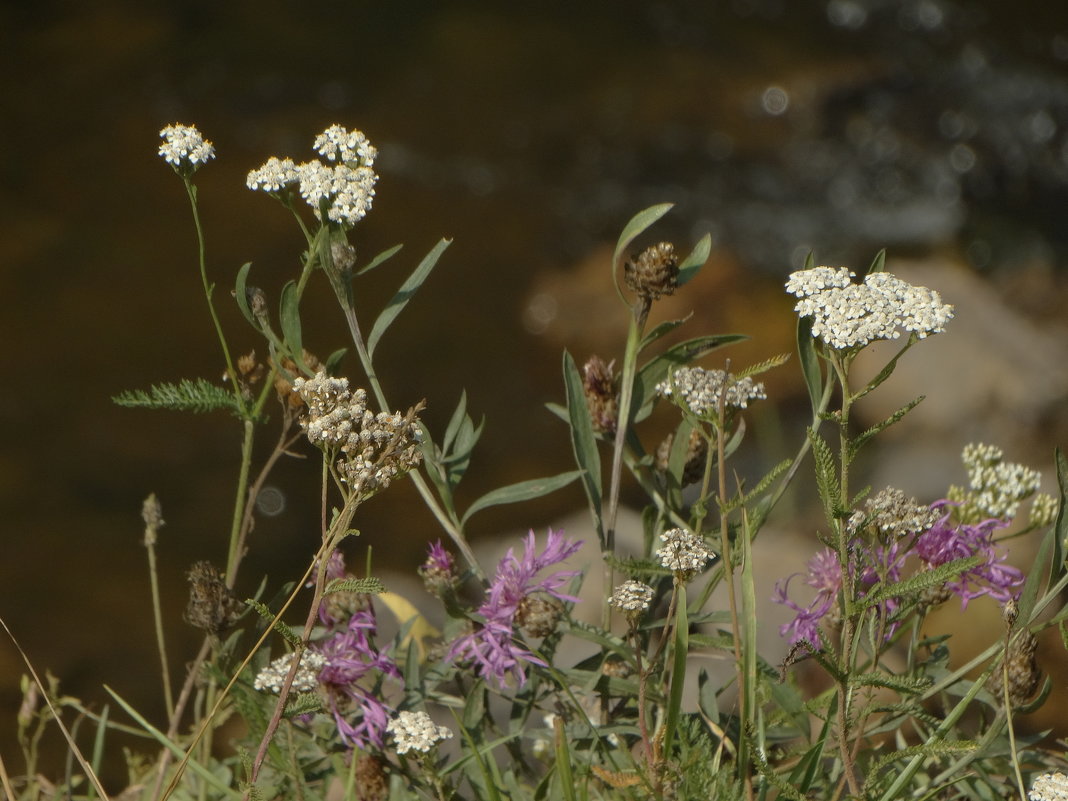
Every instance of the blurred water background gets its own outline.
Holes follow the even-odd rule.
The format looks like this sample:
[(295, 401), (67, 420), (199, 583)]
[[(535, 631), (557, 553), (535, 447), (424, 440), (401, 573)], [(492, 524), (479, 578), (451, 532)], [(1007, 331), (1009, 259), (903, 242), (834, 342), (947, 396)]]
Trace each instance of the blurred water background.
[[(377, 357), (387, 391), (398, 408), (427, 396), (430, 429), (440, 432), (463, 388), (488, 425), (467, 482), (466, 501), (499, 484), (569, 469), (570, 451), (564, 428), (540, 407), (561, 399), (560, 350), (619, 358), (625, 319), (609, 283), (607, 248), (635, 210), (666, 200), (677, 206), (656, 232), (685, 246), (711, 231), (714, 259), (670, 309), (696, 315), (689, 333), (740, 331), (755, 335), (734, 363), (791, 350), (793, 316), (780, 282), (812, 249), (821, 263), (864, 265), (884, 246), (914, 281), (937, 287), (971, 324), (895, 386), (903, 398), (923, 390), (939, 401), (869, 467), (930, 500), (964, 475), (950, 472), (966, 439), (991, 430), (1011, 458), (1028, 459), (1049, 473), (1052, 445), (1066, 442), (1064, 301), (1068, 295), (1068, 6), (1058, 3), (958, 3), (941, 0), (722, 1), (504, 4), (471, 2), (352, 3), (325, 8), (275, 2), (79, 3), (72, 0), (0, 7), (3, 122), (0, 128), (0, 292), (9, 389), (1, 395), (0, 495), (3, 579), (0, 611), (39, 668), (59, 674), (66, 691), (101, 703), (105, 681), (152, 715), (161, 711), (139, 511), (144, 496), (157, 492), (167, 521), (158, 550), (175, 667), (191, 656), (198, 637), (180, 621), (188, 565), (199, 558), (224, 562), (240, 434), (230, 419), (120, 410), (108, 400), (120, 390), (188, 377), (218, 377), (222, 368), (197, 278), (193, 232), (181, 183), (156, 155), (158, 130), (169, 122), (195, 123), (217, 146), (218, 158), (198, 175), (211, 274), (224, 320), (240, 351), (259, 345), (226, 298), (238, 266), (252, 260), (254, 281), (272, 296), (297, 272), (302, 239), (280, 206), (244, 187), (244, 174), (273, 155), (310, 159), (312, 137), (332, 122), (363, 129), (380, 150), (378, 197), (353, 239), (363, 258), (402, 241), (402, 255), (358, 285), (358, 306), (368, 321), (438, 237), (454, 238), (435, 274), (384, 341)], [(252, 539), (243, 590), (265, 572), (276, 583), (296, 577), (316, 542), (317, 470), (291, 459), (279, 468)], [(357, 522), (381, 566), (413, 569), (437, 529), (408, 486), (399, 486), (366, 506)], [(794, 448), (803, 393), (790, 366), (768, 379), (774, 403), (754, 412), (757, 440), (773, 462)], [(584, 503), (577, 488), (535, 505), (486, 512), (472, 526), (476, 539), (547, 524)], [(307, 345), (324, 355), (345, 342), (344, 325), (327, 288), (319, 281), (303, 302)], [(0, 648), (0, 746), (11, 758), (20, 661), (7, 643)]]

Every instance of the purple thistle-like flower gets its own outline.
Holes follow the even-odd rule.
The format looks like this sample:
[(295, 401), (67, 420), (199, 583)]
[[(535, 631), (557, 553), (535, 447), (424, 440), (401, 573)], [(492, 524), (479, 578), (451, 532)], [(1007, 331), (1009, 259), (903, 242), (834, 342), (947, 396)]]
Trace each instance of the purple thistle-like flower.
[(318, 646), (316, 650), (327, 660), (319, 675), (319, 679), (326, 698), (326, 704), (335, 721), (342, 741), (365, 749), (369, 745), (382, 747), (391, 711), (367, 685), (378, 682), (384, 675), (400, 679), (400, 673), (390, 654), (375, 648), (372, 639), (376, 626), (373, 610), (369, 608), (353, 613), (346, 628), (339, 630)]
[(819, 643), (819, 625), (823, 618), (837, 602), (837, 597), (842, 585), (841, 567), (833, 550), (825, 548), (814, 555), (807, 564), (808, 576), (804, 582), (817, 589), (816, 595), (807, 607), (803, 607), (790, 599), (788, 595), (789, 583), (800, 574), (795, 573), (783, 581), (776, 583), (773, 600), (788, 607), (797, 613), (794, 620), (780, 627), (780, 634), (784, 637), (788, 635), (791, 644), (804, 640), (814, 644)]
[(444, 573), (450, 573), (454, 572), (455, 566), (455, 562), (454, 558), (444, 547), (440, 539), (429, 545), (427, 558), (424, 564), (424, 569), (432, 569)]
[(515, 618), (521, 602), (527, 597), (540, 591), (560, 601), (578, 602), (579, 598), (563, 593), (561, 587), (580, 571), (555, 571), (537, 580), (537, 573), (562, 562), (576, 552), (581, 545), (581, 541), (574, 542), (566, 538), (561, 531), (554, 532), (550, 528), (545, 549), (538, 554), (534, 534), (531, 530), (524, 541), (524, 553), (519, 559), (511, 548), (498, 565), (496, 575), (477, 614), (485, 621), (477, 630), (460, 638), (452, 645), (447, 656), (448, 661), (468, 661), (474, 664), (480, 677), (494, 680), (500, 689), (504, 689), (507, 674), (511, 674), (521, 687), (527, 680), (523, 662), (541, 665), (545, 664), (514, 639)]
[[(379, 698), (382, 679), (387, 676), (400, 680), (400, 672), (388, 651), (377, 647), (374, 641), (377, 625), (374, 610), (366, 597), (353, 593), (334, 593), (324, 598), (319, 610), (319, 618), (327, 630), (327, 636), (312, 648), (326, 660), (317, 677), (326, 709), (333, 717), (342, 741), (351, 746), (366, 748), (370, 746), (382, 747), (392, 709)], [(334, 551), (329, 558), (326, 569), (327, 582), (348, 576), (341, 551)]]
[[(791, 645), (803, 640), (817, 646), (821, 641), (820, 627), (825, 617), (835, 609), (842, 586), (842, 573), (837, 554), (831, 548), (825, 548), (814, 555), (808, 562), (806, 583), (818, 591), (808, 607), (803, 607), (788, 597), (789, 582), (799, 574), (794, 574), (782, 582), (777, 582), (772, 600), (786, 606), (796, 612), (795, 619), (780, 627), (780, 635), (788, 637)], [(882, 581), (899, 581), (905, 557), (901, 555), (897, 544), (871, 549), (853, 541), (850, 553), (849, 569), (852, 576), (856, 576), (857, 592), (861, 597)], [(891, 597), (879, 602), (878, 607), (884, 621), (888, 621), (900, 604), (896, 598)], [(886, 633), (888, 639), (897, 628), (897, 622), (888, 622)]]
[[(952, 507), (933, 526), (916, 540), (914, 552), (927, 566), (934, 568), (955, 560), (979, 555), (984, 557), (985, 561), (961, 573), (959, 577), (946, 583), (945, 588), (961, 597), (962, 609), (966, 608), (969, 601), (982, 595), (989, 595), (1002, 604), (1015, 596), (1014, 590), (1025, 582), (1023, 573), (1012, 565), (1004, 564), (1008, 554), (999, 551), (993, 540), (994, 530), (1008, 526), (1008, 521), (990, 519), (971, 525), (963, 524), (957, 525), (951, 522)], [(941, 509), (954, 506), (950, 501), (942, 500), (932, 504), (932, 508)]]

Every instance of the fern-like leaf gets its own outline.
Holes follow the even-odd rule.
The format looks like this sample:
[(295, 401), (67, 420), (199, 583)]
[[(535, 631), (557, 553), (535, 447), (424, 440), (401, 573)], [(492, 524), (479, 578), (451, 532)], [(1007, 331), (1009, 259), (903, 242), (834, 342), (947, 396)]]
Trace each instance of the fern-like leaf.
[(908, 597), (917, 595), (930, 587), (939, 586), (958, 577), (965, 572), (985, 562), (986, 558), (980, 554), (951, 561), (930, 570), (923, 570), (907, 579), (885, 585), (864, 598), (862, 602), (865, 608), (869, 608), (892, 597)]
[(751, 376), (760, 374), (776, 367), (780, 366), (789, 360), (791, 354), (780, 354), (766, 360), (748, 367), (735, 375), (735, 379), (740, 379)]
[(380, 579), (373, 577), (367, 577), (365, 578), (358, 578), (336, 579), (330, 582), (324, 590), (324, 594), (328, 594), (340, 592), (353, 592), (363, 594), (378, 594), (384, 592), (385, 588)]
[(131, 408), (161, 409), (199, 413), (205, 413), (221, 409), (225, 409), (236, 415), (241, 411), (234, 396), (230, 391), (201, 378), (195, 380), (183, 379), (176, 384), (172, 383), (152, 385), (148, 391), (140, 390), (127, 390), (112, 398), (113, 402), (120, 406)]
[(823, 438), (813, 429), (809, 428), (807, 433), (811, 444), (815, 466), (818, 491), (828, 520), (832, 522), (839, 517), (840, 497), (840, 485), (838, 480), (835, 459), (829, 446)]
[(867, 429), (851, 441), (849, 448), (849, 458), (851, 463), (862, 447), (876, 435), (900, 420), (910, 411), (923, 401), (925, 396), (921, 395), (896, 411), (884, 420)]
[(289, 644), (295, 648), (300, 644), (301, 637), (288, 625), (280, 620), (275, 620), (275, 616), (266, 605), (258, 601), (251, 599), (246, 599), (245, 604), (255, 610), (263, 619), (269, 623), (273, 622), (273, 627)]

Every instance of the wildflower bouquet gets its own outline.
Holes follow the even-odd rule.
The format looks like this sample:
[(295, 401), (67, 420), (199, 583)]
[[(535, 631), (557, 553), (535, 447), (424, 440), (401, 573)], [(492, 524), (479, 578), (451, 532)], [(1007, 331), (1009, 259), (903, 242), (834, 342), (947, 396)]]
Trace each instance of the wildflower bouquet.
[[(35, 799), (47, 793), (32, 767), (39, 732), (53, 723), (63, 729), (76, 762), (61, 791), (74, 798), (107, 797), (95, 776), (112, 731), (137, 732), (144, 745), (127, 753), (130, 781), (124, 799), (716, 799), (1067, 798), (1062, 754), (1016, 732), (1015, 718), (1043, 704), (1053, 684), (1037, 663), (1037, 634), (1064, 622), (1067, 461), (1055, 453), (1061, 499), (1038, 493), (1039, 475), (989, 445), (967, 445), (962, 455), (969, 484), (924, 503), (895, 488), (858, 487), (852, 469), (861, 451), (923, 399), (858, 432), (853, 407), (883, 383), (910, 349), (950, 324), (954, 310), (933, 290), (912, 285), (885, 271), (881, 253), (858, 283), (853, 270), (809, 265), (790, 276), (785, 289), (797, 298), (797, 358), (811, 401), (811, 421), (795, 455), (747, 485), (729, 463), (745, 447), (745, 411), (768, 395), (759, 375), (788, 361), (780, 355), (744, 369), (700, 367), (695, 363), (743, 337), (709, 333), (665, 345), (685, 320), (648, 324), (655, 301), (684, 287), (710, 255), (707, 235), (684, 257), (665, 241), (630, 255), (630, 248), (671, 206), (653, 206), (630, 219), (618, 240), (611, 265), (615, 289), (631, 315), (620, 363), (563, 357), (563, 402), (548, 407), (569, 429), (576, 469), (499, 488), (460, 509), (456, 495), (482, 433), (462, 400), (441, 432), (421, 421), (424, 400), (396, 411), (375, 369), (375, 349), (446, 250), (442, 240), (412, 271), (368, 329), (354, 309), (357, 279), (397, 256), (394, 247), (359, 265), (352, 237), (374, 202), (376, 150), (362, 133), (334, 125), (314, 139), (314, 161), (272, 158), (248, 174), (247, 184), (289, 210), (307, 242), (297, 276), (279, 290), (276, 312), (247, 264), (235, 272), (233, 299), (267, 354), (234, 355), (220, 321), (200, 239), (199, 273), (225, 365), (226, 382), (186, 381), (121, 394), (116, 402), (134, 408), (230, 412), (241, 427), (242, 457), (224, 566), (193, 565), (186, 619), (204, 634), (184, 676), (171, 680), (158, 596), (154, 593), (167, 720), (152, 721), (112, 691), (115, 708), (88, 709), (32, 675), (18, 724), (28, 766), (24, 778), (0, 769), (9, 798)], [(300, 575), (247, 599), (234, 593), (253, 532), (257, 496), (277, 462), (298, 447), (316, 454), (322, 487), (318, 542)], [(338, 547), (353, 535), (363, 504), (399, 480), (411, 480), (445, 535), (427, 532), (428, 555), (419, 573), (429, 594), (417, 599), (392, 592), (368, 569), (356, 576)], [(774, 585), (774, 600), (794, 616), (780, 630), (784, 648), (777, 656), (758, 653), (758, 596), (770, 592), (754, 573), (753, 545), (793, 478), (811, 463), (825, 520), (811, 529), (812, 557)], [(480, 563), (465, 534), (471, 516), (491, 506), (529, 501), (577, 481), (585, 491), (599, 564), (582, 573), (578, 539), (565, 531), (531, 532), (493, 566)], [(343, 350), (322, 358), (306, 349), (300, 303), (310, 280), (330, 285), (348, 327), (363, 387), (339, 375)], [(1001, 604), (1004, 621), (979, 655), (952, 661), (949, 636), (928, 631), (929, 612), (957, 600), (963, 608), (983, 594)], [(159, 153), (184, 182), (200, 237), (195, 175), (216, 153), (195, 127), (165, 127)], [(853, 368), (857, 356), (876, 340), (900, 345), (874, 379), (859, 381)], [(1041, 537), (1034, 563), (1026, 573), (1005, 562), (1007, 533)], [(640, 531), (623, 531), (619, 491), (628, 480), (645, 494)], [(658, 405), (672, 410), (675, 431), (659, 446), (649, 446), (644, 424)], [(151, 565), (163, 512), (153, 496), (143, 509)], [(64, 723), (64, 709), (76, 710), (94, 729), (91, 751)], [(711, 652), (729, 660), (732, 678), (719, 683), (699, 664)], [(254, 441), (271, 431), (277, 443), (261, 464), (253, 464)], [(433, 602), (445, 612), (440, 631), (424, 612)], [(618, 534), (640, 545), (626, 557)], [(600, 596), (582, 591), (600, 580)]]

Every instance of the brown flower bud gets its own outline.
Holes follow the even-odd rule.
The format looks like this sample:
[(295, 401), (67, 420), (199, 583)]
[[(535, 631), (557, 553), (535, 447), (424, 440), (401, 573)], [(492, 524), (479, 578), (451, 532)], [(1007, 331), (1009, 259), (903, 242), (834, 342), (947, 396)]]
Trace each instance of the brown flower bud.
[(593, 355), (583, 367), (583, 388), (594, 432), (612, 435), (616, 431), (618, 416), (617, 382), (613, 369), (614, 361), (606, 364), (600, 357)]
[(235, 621), (241, 610), (241, 606), (224, 582), (222, 574), (209, 561), (199, 561), (192, 566), (187, 575), (190, 585), (190, 595), (185, 614), (185, 620), (195, 627), (214, 635), (218, 635), (228, 629)]
[[(697, 429), (693, 429), (690, 434), (688, 446), (682, 476), (682, 485), (686, 486), (696, 483), (703, 478), (707, 456), (708, 442)], [(666, 473), (674, 440), (674, 433), (669, 433), (658, 447), (656, 455), (656, 467), (659, 472)]]
[(553, 597), (538, 595), (533, 596), (528, 595), (521, 600), (518, 606), (515, 618), (516, 625), (529, 635), (535, 637), (545, 637), (553, 632), (563, 613), (563, 604)]
[[(1007, 664), (1009, 699), (1012, 706), (1022, 706), (1033, 697), (1039, 686), (1042, 676), (1036, 657), (1038, 642), (1034, 635), (1025, 629), (1010, 645), (1007, 656)], [(996, 697), (1000, 699), (1002, 695), (1003, 672), (1001, 662), (987, 681), (986, 688)]]
[(661, 242), (646, 249), (635, 258), (627, 261), (624, 266), (624, 277), (627, 287), (636, 294), (649, 300), (657, 300), (660, 296), (673, 294), (676, 288), (679, 270), (677, 257), (672, 244), (668, 242)]
[(335, 241), (331, 243), (331, 256), (335, 266), (339, 272), (344, 273), (350, 270), (354, 265), (356, 260), (355, 249), (351, 244), (341, 241)]

